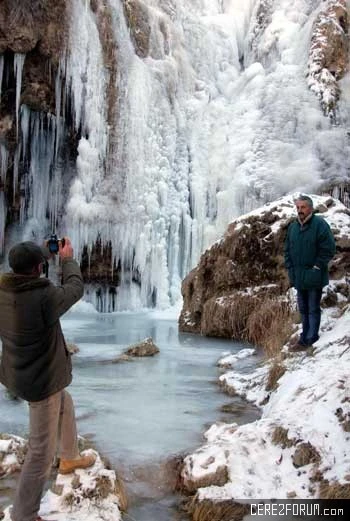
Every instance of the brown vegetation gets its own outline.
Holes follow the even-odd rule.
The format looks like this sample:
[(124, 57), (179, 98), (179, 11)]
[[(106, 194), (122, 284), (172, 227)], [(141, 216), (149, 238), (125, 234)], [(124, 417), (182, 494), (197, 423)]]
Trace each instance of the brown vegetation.
[(186, 509), (192, 517), (193, 521), (241, 521), (245, 515), (250, 514), (250, 506), (234, 502), (234, 500), (218, 501), (213, 501), (207, 500), (199, 501), (196, 495), (188, 504)]
[(286, 429), (280, 426), (279, 426), (274, 429), (274, 430), (272, 434), (272, 443), (276, 445), (280, 445), (283, 449), (292, 447), (296, 444), (296, 440), (294, 438), (289, 440), (288, 435), (288, 429)]
[(226, 466), (222, 466), (217, 468), (215, 472), (201, 477), (195, 480), (189, 479), (184, 479), (183, 475), (181, 475), (181, 481), (179, 484), (179, 488), (182, 492), (187, 494), (191, 494), (195, 493), (198, 489), (211, 486), (223, 486), (229, 481), (228, 470)]
[(286, 371), (286, 367), (282, 364), (275, 361), (271, 366), (269, 371), (267, 380), (265, 388), (266, 391), (272, 391), (276, 389), (278, 385), (278, 380), (283, 376)]
[(289, 301), (282, 301), (277, 299), (267, 298), (260, 303), (249, 317), (247, 323), (247, 340), (253, 344), (262, 346), (266, 355), (270, 357), (280, 353), (281, 348), (286, 342), (293, 332), (293, 312)]
[(297, 468), (307, 465), (311, 463), (319, 463), (321, 460), (320, 454), (318, 452), (312, 445), (310, 442), (305, 443), (305, 442), (298, 445), (292, 457), (293, 465)]
[(289, 338), (293, 330), (293, 312), (289, 302), (272, 297), (262, 295), (258, 296), (236, 293), (235, 295), (221, 299), (211, 298), (203, 306), (202, 326), (201, 333), (210, 336), (223, 336), (229, 338), (244, 340), (263, 347), (265, 354), (270, 357), (280, 353), (281, 347)]
[(319, 488), (319, 499), (350, 499), (350, 484), (341, 484), (338, 482), (329, 483), (326, 479), (320, 483)]

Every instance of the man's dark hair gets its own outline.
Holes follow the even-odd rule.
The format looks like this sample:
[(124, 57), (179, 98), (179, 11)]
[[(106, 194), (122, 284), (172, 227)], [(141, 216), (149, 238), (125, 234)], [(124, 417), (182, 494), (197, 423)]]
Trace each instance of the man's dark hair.
[(313, 203), (312, 199), (308, 196), (303, 194), (301, 194), (294, 200), (295, 204), (297, 201), (303, 201), (307, 202), (309, 207), (312, 208), (313, 208)]

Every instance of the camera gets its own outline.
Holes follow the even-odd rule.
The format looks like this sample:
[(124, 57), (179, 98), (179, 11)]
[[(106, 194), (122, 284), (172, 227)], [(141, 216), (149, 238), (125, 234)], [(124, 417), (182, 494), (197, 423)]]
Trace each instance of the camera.
[(52, 234), (48, 240), (47, 241), (47, 246), (49, 250), (49, 252), (53, 254), (57, 254), (59, 250), (59, 245), (61, 242), (61, 246), (64, 247), (65, 242), (65, 238), (59, 239), (56, 234)]

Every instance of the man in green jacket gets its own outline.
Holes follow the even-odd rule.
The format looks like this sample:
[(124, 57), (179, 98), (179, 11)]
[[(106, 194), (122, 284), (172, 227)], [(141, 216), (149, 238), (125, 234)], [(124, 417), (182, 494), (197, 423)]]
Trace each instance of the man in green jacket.
[(29, 405), (30, 427), (28, 449), (18, 484), (11, 514), (12, 521), (43, 521), (38, 514), (45, 483), (50, 473), (58, 442), (58, 454), (60, 458), (59, 472), (66, 474), (77, 468), (86, 468), (94, 464), (96, 458), (92, 455), (80, 456), (78, 450), (77, 435), (74, 408), (71, 396), (65, 389), (70, 383), (72, 379), (71, 357), (67, 349), (59, 319), (83, 294), (83, 281), (79, 265), (73, 258), (73, 250), (68, 237), (63, 247), (60, 244), (59, 255), (61, 260), (63, 281), (62, 285), (57, 287), (48, 279), (40, 277), (48, 252), (29, 241), (17, 244), (9, 251), (9, 263), (13, 272), (3, 274), (0, 280), (0, 336), (2, 343), (2, 355), (0, 369), (0, 381), (14, 395), (26, 400)]
[(321, 313), (320, 305), (322, 293), (322, 288), (328, 284), (328, 264), (335, 254), (335, 243), (333, 235), (327, 222), (322, 217), (314, 215), (312, 198), (301, 194), (295, 202), (298, 216), (296, 221), (292, 222), (289, 226), (285, 243), (285, 265), (288, 270), (290, 282), (297, 290), (297, 299), (302, 321), (302, 332), (298, 342), (291, 350), (302, 350), (306, 349), (319, 339), (319, 332)]

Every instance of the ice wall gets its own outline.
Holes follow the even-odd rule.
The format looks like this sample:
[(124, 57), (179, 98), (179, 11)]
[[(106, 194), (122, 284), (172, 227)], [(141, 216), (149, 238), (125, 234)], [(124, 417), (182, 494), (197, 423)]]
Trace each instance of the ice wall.
[[(305, 77), (307, 68), (308, 46), (313, 21), (322, 2), (301, 0), (251, 1), (221, 0), (152, 0), (147, 2), (151, 32), (149, 55), (145, 59), (136, 56), (120, 0), (109, 0), (113, 15), (114, 33), (118, 45), (117, 158), (114, 171), (106, 177), (100, 167), (105, 153), (105, 134), (103, 128), (103, 99), (104, 72), (98, 71), (101, 58), (96, 31), (87, 10), (79, 22), (82, 34), (77, 38), (73, 21), (70, 71), (77, 82), (73, 88), (75, 104), (81, 107), (83, 85), (78, 86), (79, 78), (84, 77), (92, 96), (83, 104), (87, 130), (95, 135), (82, 138), (79, 146), (78, 177), (72, 186), (67, 207), (69, 230), (79, 248), (86, 242), (91, 243), (99, 233), (103, 240), (111, 240), (115, 256), (121, 267), (121, 285), (117, 290), (117, 308), (139, 307), (154, 305), (165, 307), (179, 299), (181, 279), (195, 264), (204, 248), (217, 239), (234, 216), (292, 190), (314, 191), (325, 178), (346, 176), (346, 156), (349, 152), (345, 120), (336, 128), (321, 113), (317, 99), (307, 88)], [(94, 73), (90, 75), (87, 54), (94, 63)]]
[[(25, 145), (19, 153), (32, 157), (23, 190), (29, 193), (22, 211), (28, 229), (58, 223), (58, 232), (70, 235), (79, 257), (87, 244), (89, 251), (98, 237), (103, 242), (111, 241), (116, 265), (120, 271), (120, 284), (116, 289), (88, 287), (89, 297), (101, 310), (132, 309), (151, 306), (166, 307), (179, 300), (181, 280), (196, 263), (204, 249), (221, 236), (230, 220), (240, 214), (288, 192), (317, 190), (325, 180), (348, 180), (349, 142), (347, 132), (349, 111), (346, 94), (342, 94), (336, 127), (322, 114), (317, 97), (308, 90), (306, 78), (310, 35), (317, 12), (326, 4), (320, 0), (150, 0), (141, 3), (147, 11), (150, 31), (149, 49), (146, 57), (137, 56), (121, 0), (107, 0), (105, 6), (109, 11), (115, 45), (116, 69), (116, 107), (111, 121), (107, 111), (111, 72), (105, 61), (105, 35), (99, 32), (98, 16), (86, 0), (72, 0), (69, 47), (56, 80), (56, 116), (43, 123), (39, 115), (29, 114), (22, 106), (21, 127)], [(59, 160), (58, 147), (65, 128), (64, 115), (66, 106), (71, 107), (74, 129), (80, 137), (76, 164), (68, 166), (74, 181), (67, 186), (66, 171)], [(20, 80), (21, 61), (17, 58), (17, 86)]]

